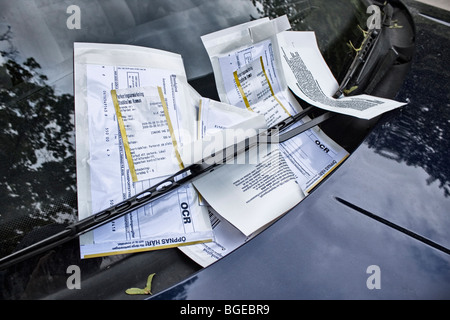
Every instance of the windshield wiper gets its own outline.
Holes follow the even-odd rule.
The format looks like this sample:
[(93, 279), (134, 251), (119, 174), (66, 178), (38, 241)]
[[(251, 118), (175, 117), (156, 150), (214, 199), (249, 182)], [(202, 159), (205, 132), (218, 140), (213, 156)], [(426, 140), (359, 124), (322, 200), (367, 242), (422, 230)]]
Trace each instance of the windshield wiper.
[(370, 92), (374, 85), (378, 84), (380, 74), (384, 74), (387, 70), (386, 67), (390, 66), (398, 57), (398, 53), (394, 48), (390, 48), (382, 63), (378, 63), (378, 59), (381, 55), (383, 49), (381, 45), (378, 44), (380, 40), (385, 27), (390, 27), (391, 21), (393, 14), (393, 7), (389, 4), (384, 4), (382, 11), (382, 17), (379, 29), (372, 27), (367, 31), (361, 30), (364, 34), (364, 38), (360, 47), (356, 49), (352, 46), (356, 53), (356, 55), (353, 60), (338, 89), (333, 96), (334, 98), (338, 98), (344, 95), (351, 95), (359, 88), (363, 81), (367, 80), (370, 77), (378, 79), (371, 79), (372, 85), (365, 86), (365, 90)]
[(22, 249), (0, 259), (0, 269), (6, 268), (49, 250), (76, 238), (81, 235), (98, 227), (114, 220), (143, 206), (159, 198), (172, 191), (180, 186), (193, 181), (201, 176), (210, 172), (220, 165), (226, 163), (230, 159), (235, 157), (239, 154), (248, 150), (258, 143), (277, 143), (285, 141), (325, 121), (335, 115), (330, 112), (326, 112), (310, 121), (306, 122), (291, 130), (285, 131), (290, 127), (312, 112), (316, 108), (309, 106), (295, 116), (290, 117), (269, 129), (264, 130), (257, 135), (257, 139), (253, 138), (248, 138), (217, 153), (225, 156), (219, 161), (215, 162), (211, 161), (211, 157), (204, 159), (181, 170), (166, 179), (134, 196), (106, 209), (70, 225), (62, 231)]

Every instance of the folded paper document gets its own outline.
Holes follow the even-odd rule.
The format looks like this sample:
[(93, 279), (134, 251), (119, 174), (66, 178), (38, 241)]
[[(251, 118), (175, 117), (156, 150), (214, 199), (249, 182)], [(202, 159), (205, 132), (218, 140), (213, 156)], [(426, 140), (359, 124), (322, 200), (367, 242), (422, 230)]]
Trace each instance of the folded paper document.
[[(124, 200), (162, 180), (165, 175), (174, 173), (180, 168), (176, 158), (172, 158), (174, 146), (167, 118), (180, 129), (175, 133), (179, 142), (196, 134), (195, 119), (196, 110), (189, 95), (194, 91), (183, 90), (186, 79), (182, 60), (179, 55), (154, 49), (123, 45), (76, 43), (74, 49), (75, 71), (75, 95), (77, 174), (79, 218), (83, 218)], [(82, 258), (164, 248), (213, 240), (213, 236), (207, 208), (199, 205), (198, 195), (191, 183), (187, 184), (157, 200), (125, 216), (83, 235), (79, 238)], [(131, 130), (130, 134), (122, 135), (124, 128)], [(122, 108), (116, 110), (113, 100)], [(164, 109), (160, 94), (164, 95)], [(134, 159), (134, 170), (129, 169)]]
[(277, 37), (279, 45), (280, 53), (285, 77), (289, 87), (299, 98), (313, 105), (323, 109), (365, 119), (370, 119), (380, 115), (385, 112), (398, 108), (406, 104), (392, 100), (368, 95), (359, 95), (346, 97), (332, 98), (338, 88), (338, 84), (322, 57), (318, 48), (314, 32), (293, 32), (291, 31), (282, 33)]

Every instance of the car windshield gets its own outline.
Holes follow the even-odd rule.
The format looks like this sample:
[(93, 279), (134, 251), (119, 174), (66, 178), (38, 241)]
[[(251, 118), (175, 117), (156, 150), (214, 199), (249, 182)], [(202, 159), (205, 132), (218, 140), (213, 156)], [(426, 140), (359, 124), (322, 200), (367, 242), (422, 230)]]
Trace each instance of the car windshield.
[[(337, 80), (342, 79), (355, 53), (348, 42), (361, 43), (363, 34), (358, 26), (365, 26), (368, 15), (366, 11), (368, 2), (355, 0), (304, 0), (243, 0), (221, 1), (211, 0), (165, 1), (117, 0), (112, 1), (90, 0), (76, 1), (76, 7), (60, 1), (29, 1), (0, 1), (0, 126), (0, 205), (0, 257), (5, 256), (59, 230), (68, 224), (77, 221), (77, 191), (76, 178), (73, 75), (73, 42), (129, 44), (171, 51), (182, 55), (189, 83), (202, 95), (218, 100), (210, 61), (200, 37), (211, 32), (264, 17), (274, 18), (286, 14), (294, 30), (310, 30), (315, 32), (320, 50)], [(55, 289), (48, 279), (37, 290), (31, 283), (33, 268), (22, 264), (9, 273), (2, 272), (3, 298), (43, 297), (52, 294)], [(97, 258), (82, 262), (94, 273), (107, 268), (123, 256)], [(170, 285), (200, 268), (184, 261)], [(53, 265), (68, 265), (64, 254), (59, 254)], [(171, 259), (180, 259), (178, 253), (167, 253)], [(67, 253), (78, 259), (77, 253), (71, 251)], [(59, 273), (66, 278), (65, 269)], [(5, 279), (12, 274), (12, 280)]]

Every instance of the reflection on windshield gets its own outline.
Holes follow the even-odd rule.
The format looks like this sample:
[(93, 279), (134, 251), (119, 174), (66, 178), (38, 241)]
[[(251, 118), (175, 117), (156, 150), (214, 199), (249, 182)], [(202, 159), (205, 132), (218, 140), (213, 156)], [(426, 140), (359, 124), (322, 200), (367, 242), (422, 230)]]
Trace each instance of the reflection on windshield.
[[(450, 36), (450, 31), (448, 27), (435, 24), (436, 32), (427, 34), (426, 38), (417, 35), (417, 43), (423, 43), (417, 47), (412, 69), (404, 84), (404, 88), (395, 99), (410, 103), (399, 111), (367, 140), (368, 146), (381, 155), (411, 166), (423, 168), (428, 174), (427, 185), (437, 181), (445, 196), (450, 197), (450, 167), (448, 161), (450, 157), (449, 151), (450, 147), (450, 112), (449, 108), (450, 94), (449, 86), (450, 80), (450, 72), (448, 68), (443, 67), (440, 55), (448, 54), (450, 48), (447, 40)], [(423, 17), (418, 23), (428, 23)], [(432, 81), (420, 81), (425, 78)]]
[(73, 139), (73, 96), (68, 94), (57, 95), (52, 87), (46, 84), (47, 77), (40, 73), (40, 65), (31, 57), (22, 62), (16, 61), (17, 53), (11, 44), (11, 32), (8, 28), (0, 37), (3, 43), (1, 54), (3, 62), (0, 68), (0, 165), (0, 201), (1, 205), (0, 220), (1, 256), (11, 252), (22, 236), (30, 231), (34, 226), (55, 222), (61, 223), (74, 219), (76, 207), (75, 166)]

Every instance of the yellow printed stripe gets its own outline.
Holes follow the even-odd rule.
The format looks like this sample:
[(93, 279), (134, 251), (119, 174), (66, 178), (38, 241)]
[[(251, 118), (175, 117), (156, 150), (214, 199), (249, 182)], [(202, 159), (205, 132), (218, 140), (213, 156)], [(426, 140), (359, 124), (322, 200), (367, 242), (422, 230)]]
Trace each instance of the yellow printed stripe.
[(132, 160), (131, 152), (127, 136), (124, 123), (120, 109), (120, 108), (117, 97), (116, 90), (111, 90), (111, 93), (114, 106), (119, 126), (125, 151), (127, 160), (129, 166), (130, 172), (132, 179), (133, 182), (137, 182), (138, 180), (134, 165), (133, 158)]
[(95, 254), (84, 255), (85, 260), (86, 259), (91, 258), (95, 258), (114, 255), (133, 253), (149, 251), (171, 248), (182, 246), (198, 244), (203, 243), (212, 242), (212, 240), (201, 240), (197, 241), (193, 241), (180, 244), (175, 244), (160, 246), (147, 248), (135, 249), (120, 251), (116, 251), (103, 253)]
[(161, 87), (158, 87), (158, 91), (163, 108), (166, 119), (169, 129), (177, 160), (181, 169), (184, 169), (184, 165), (181, 159), (181, 157), (178, 150), (177, 141), (175, 137), (174, 131), (170, 118), (169, 112), (166, 103), (164, 95)]
[(275, 96), (273, 89), (266, 72), (262, 56), (260, 56), (260, 61), (263, 73), (264, 73), (265, 77), (270, 89), (272, 95), (275, 99), (280, 105), (283, 109), (288, 115), (288, 116), (292, 116), (291, 115), (288, 111), (283, 105), (279, 99)]
[(252, 111), (253, 113), (253, 109), (251, 108), (247, 98), (243, 90), (240, 82), (238, 78), (237, 71), (236, 71), (233, 73), (235, 81), (239, 91), (240, 92), (246, 106), (248, 110)]

